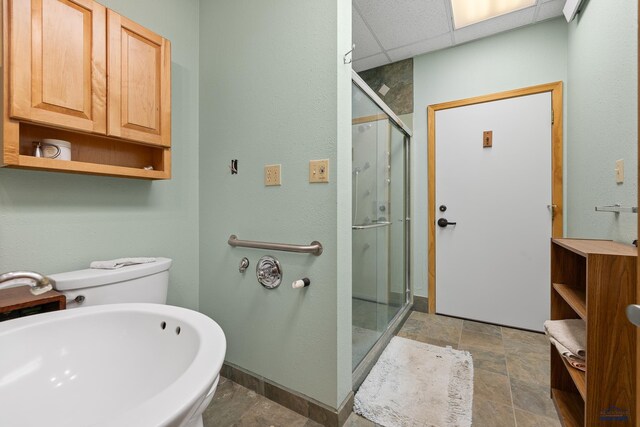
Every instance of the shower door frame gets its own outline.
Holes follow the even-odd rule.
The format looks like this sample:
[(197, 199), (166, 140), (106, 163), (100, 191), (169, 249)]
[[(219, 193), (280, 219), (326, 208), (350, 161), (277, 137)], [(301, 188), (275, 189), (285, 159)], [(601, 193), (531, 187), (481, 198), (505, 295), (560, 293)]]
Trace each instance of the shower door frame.
[(405, 258), (404, 280), (405, 284), (404, 289), (405, 298), (403, 306), (387, 325), (385, 330), (363, 359), (352, 372), (353, 390), (357, 389), (363, 381), (391, 339), (404, 323), (410, 312), (413, 295), (411, 285), (411, 206), (411, 162), (411, 142), (412, 132), (384, 102), (367, 84), (356, 72), (352, 70), (352, 82), (373, 102), (387, 115), (391, 125), (396, 127), (404, 136), (404, 187), (405, 191), (404, 208), (405, 242), (404, 246)]

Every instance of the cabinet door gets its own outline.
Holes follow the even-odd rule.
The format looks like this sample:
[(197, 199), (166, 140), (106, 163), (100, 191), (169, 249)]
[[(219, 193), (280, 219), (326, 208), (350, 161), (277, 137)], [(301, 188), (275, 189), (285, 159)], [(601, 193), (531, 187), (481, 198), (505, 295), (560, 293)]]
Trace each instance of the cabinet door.
[(109, 110), (108, 127), (108, 134), (114, 136), (141, 142), (168, 147), (171, 143), (171, 100), (170, 96), (171, 68), (170, 42), (145, 28), (108, 9), (109, 57), (108, 61), (109, 79), (109, 87), (108, 106)]
[(91, 0), (9, 0), (10, 54), (9, 58), (10, 74), (10, 116), (15, 118), (77, 130), (106, 134), (106, 9)]

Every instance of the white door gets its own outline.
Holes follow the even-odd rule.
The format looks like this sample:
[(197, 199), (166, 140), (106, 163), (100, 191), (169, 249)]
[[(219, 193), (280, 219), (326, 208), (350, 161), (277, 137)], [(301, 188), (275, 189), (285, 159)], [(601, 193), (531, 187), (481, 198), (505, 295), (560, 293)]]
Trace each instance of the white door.
[[(551, 93), (538, 94), (437, 111), (435, 123), (436, 133), (436, 221), (444, 219), (456, 225), (436, 225), (436, 311), (442, 314), (527, 329), (541, 331), (545, 320), (549, 317), (550, 238), (552, 234), (552, 214), (548, 206), (552, 203), (551, 161), (552, 157), (551, 128)], [(493, 139), (492, 147), (483, 147), (483, 131), (492, 131)]]

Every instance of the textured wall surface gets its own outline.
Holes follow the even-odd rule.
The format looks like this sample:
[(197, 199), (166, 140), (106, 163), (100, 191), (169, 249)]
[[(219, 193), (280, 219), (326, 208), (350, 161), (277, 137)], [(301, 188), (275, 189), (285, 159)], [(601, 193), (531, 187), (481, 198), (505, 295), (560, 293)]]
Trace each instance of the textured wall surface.
[[(243, 1), (202, 1), (200, 13), (200, 125), (200, 255), (201, 269), (200, 310), (220, 323), (228, 338), (227, 361), (336, 408), (350, 390), (351, 337), (350, 142), (350, 68), (341, 62), (350, 45), (350, 11), (338, 2), (302, 2), (295, 0), (272, 2)], [(324, 245), (322, 256), (229, 247), (226, 241), (232, 233), (242, 239), (305, 244), (317, 239)], [(283, 284), (275, 290), (267, 290), (256, 282), (255, 267), (258, 259), (265, 254), (275, 255), (282, 263), (284, 274)], [(330, 159), (330, 184), (308, 184), (309, 159)], [(282, 186), (264, 187), (263, 168), (265, 164), (282, 164)], [(309, 288), (298, 290), (291, 289), (291, 281), (308, 276), (312, 283)], [(238, 263), (243, 256), (250, 258), (251, 266), (243, 275), (238, 272)], [(231, 176), (228, 165), (232, 159), (238, 159), (239, 173)]]
[[(593, 207), (620, 203), (625, 206), (637, 206), (637, 28), (637, 2), (633, 0), (618, 1), (615, 8), (607, 0), (590, 0), (579, 15), (569, 26), (569, 68), (568, 79), (569, 111), (567, 157), (567, 205), (568, 223), (567, 236), (574, 237), (612, 239), (628, 243), (637, 238), (637, 215), (627, 213), (619, 214), (595, 212)], [(614, 170), (617, 159), (623, 159), (625, 164), (625, 183), (616, 184)]]
[(414, 103), (415, 107), (412, 164), (413, 175), (412, 190), (414, 197), (412, 221), (413, 241), (413, 253), (412, 260), (414, 292), (420, 296), (427, 296), (427, 130), (426, 109), (428, 105), (546, 83), (567, 80), (567, 24), (561, 18), (473, 42), (463, 45), (414, 58)]
[[(393, 111), (397, 115), (409, 114), (414, 112), (413, 94), (414, 90), (413, 75), (413, 57), (405, 60), (360, 72), (359, 74), (362, 78)], [(388, 87), (388, 92), (383, 95), (380, 91), (384, 84)]]
[(132, 256), (165, 256), (175, 260), (170, 274), (169, 303), (197, 309), (199, 280), (198, 263), (198, 112), (198, 1), (150, 0), (101, 0), (102, 3), (172, 41), (172, 106), (173, 180), (155, 182), (127, 179), (20, 170), (0, 169), (0, 271), (21, 269), (34, 270), (47, 274), (86, 268), (92, 260)]

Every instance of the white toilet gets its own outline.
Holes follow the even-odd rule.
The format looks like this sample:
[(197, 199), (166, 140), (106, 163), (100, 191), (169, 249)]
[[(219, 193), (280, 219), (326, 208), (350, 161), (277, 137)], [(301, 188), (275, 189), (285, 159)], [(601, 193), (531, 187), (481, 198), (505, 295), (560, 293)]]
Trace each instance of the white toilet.
[[(156, 258), (155, 262), (129, 266), (113, 270), (93, 269), (87, 269), (56, 274), (47, 276), (55, 281), (54, 288), (67, 297), (67, 309), (96, 305), (119, 303), (147, 303), (166, 304), (169, 279), (169, 270), (173, 260), (166, 258)], [(193, 413), (185, 427), (203, 427), (202, 414), (208, 406), (212, 399), (219, 380), (219, 375), (202, 402)]]

